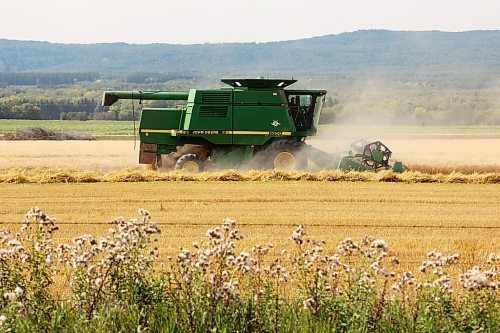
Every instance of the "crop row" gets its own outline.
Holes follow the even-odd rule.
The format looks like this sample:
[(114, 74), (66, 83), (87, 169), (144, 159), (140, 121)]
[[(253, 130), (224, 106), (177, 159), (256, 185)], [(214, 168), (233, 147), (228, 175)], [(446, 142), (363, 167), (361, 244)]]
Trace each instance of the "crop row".
[(33, 169), (15, 168), (0, 171), (0, 183), (85, 183), (108, 182), (144, 182), (167, 181), (228, 181), (232, 182), (245, 181), (284, 181), (349, 182), (392, 182), (415, 183), (460, 183), (483, 184), (500, 184), (500, 172), (466, 174), (455, 172), (447, 174), (439, 173), (435, 174), (415, 171), (410, 171), (399, 174), (389, 171), (385, 171), (377, 173), (363, 172), (344, 172), (336, 170), (328, 170), (315, 172), (297, 171), (265, 170), (242, 172), (231, 170), (216, 172), (208, 172), (193, 174), (175, 171), (163, 173), (145, 169), (121, 169), (103, 173), (98, 171), (67, 169), (63, 168), (57, 169)]

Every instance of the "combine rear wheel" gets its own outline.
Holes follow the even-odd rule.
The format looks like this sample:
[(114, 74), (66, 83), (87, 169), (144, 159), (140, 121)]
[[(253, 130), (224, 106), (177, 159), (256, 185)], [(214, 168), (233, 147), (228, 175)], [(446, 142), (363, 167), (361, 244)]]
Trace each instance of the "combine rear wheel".
[(307, 167), (308, 161), (307, 157), (301, 152), (302, 143), (286, 140), (279, 140), (281, 141), (276, 141), (270, 144), (264, 152), (265, 156), (265, 163), (267, 168), (285, 170), (295, 170), (304, 169)]
[(205, 163), (194, 154), (185, 154), (178, 159), (175, 165), (175, 169), (185, 171), (191, 173), (196, 173), (201, 172), (205, 170)]

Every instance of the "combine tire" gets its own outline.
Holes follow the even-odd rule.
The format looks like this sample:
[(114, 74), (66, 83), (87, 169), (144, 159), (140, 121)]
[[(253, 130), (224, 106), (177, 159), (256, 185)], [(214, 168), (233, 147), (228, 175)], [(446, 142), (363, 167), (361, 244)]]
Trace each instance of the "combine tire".
[(184, 171), (192, 173), (196, 173), (201, 172), (205, 170), (205, 163), (194, 154), (185, 154), (178, 159), (175, 165), (175, 169)]
[(272, 142), (264, 151), (265, 157), (265, 166), (270, 169), (291, 170), (298, 170), (307, 168), (308, 161), (307, 156), (301, 152), (302, 143), (286, 140)]

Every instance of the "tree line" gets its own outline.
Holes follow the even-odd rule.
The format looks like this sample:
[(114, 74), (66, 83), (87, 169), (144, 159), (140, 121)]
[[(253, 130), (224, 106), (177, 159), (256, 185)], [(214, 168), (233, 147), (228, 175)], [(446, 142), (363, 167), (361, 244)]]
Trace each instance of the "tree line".
[[(302, 80), (297, 83), (297, 89), (324, 88), (328, 90), (320, 123), (370, 123), (432, 125), (500, 125), (500, 87), (476, 89), (460, 89), (428, 84), (424, 82), (404, 82), (383, 79), (379, 80), (339, 80), (318, 82), (308, 87), (309, 82)], [(113, 80), (97, 80), (93, 82), (75, 82), (67, 85), (45, 86), (38, 85), (28, 86), (6, 86), (0, 90), (0, 118), (15, 119), (128, 120), (139, 119), (142, 107), (170, 107), (174, 105), (164, 101), (135, 101), (134, 109), (130, 100), (119, 101), (109, 108), (105, 108), (100, 105), (103, 91), (110, 90), (150, 90), (187, 91), (191, 88), (214, 88), (219, 80), (208, 81), (204, 79), (192, 80), (172, 80), (165, 82), (152, 82), (145, 84), (139, 84)]]
[(98, 80), (117, 80), (126, 83), (141, 84), (164, 83), (172, 80), (187, 79), (191, 78), (191, 75), (175, 73), (162, 73), (136, 72), (117, 74), (107, 74), (87, 72), (37, 72), (0, 72), (0, 87), (15, 86), (47, 86), (51, 87), (61, 85), (69, 85), (82, 82), (94, 82)]
[[(119, 102), (109, 108), (101, 106), (102, 91), (111, 90), (171, 90), (176, 91), (188, 90), (191, 85), (191, 81), (181, 80), (170, 80), (171, 76), (167, 74), (131, 73), (123, 76), (118, 80), (108, 80), (84, 81), (70, 80), (70, 84), (52, 85), (8, 85), (0, 89), (0, 118), (7, 119), (73, 120), (131, 120), (140, 118), (140, 111), (143, 106), (160, 107), (168, 106), (160, 101), (144, 101), (140, 104), (135, 100), (136, 107), (132, 111), (131, 101)], [(52, 73), (45, 73), (41, 75), (37, 73), (35, 76), (50, 78)], [(142, 81), (149, 81), (145, 85)]]

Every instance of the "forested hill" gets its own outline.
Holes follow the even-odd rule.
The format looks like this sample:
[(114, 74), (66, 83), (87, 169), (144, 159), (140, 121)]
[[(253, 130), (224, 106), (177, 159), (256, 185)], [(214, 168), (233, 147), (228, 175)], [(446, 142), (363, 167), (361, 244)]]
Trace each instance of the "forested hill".
[(456, 33), (435, 31), (423, 32), (400, 32), (381, 30), (368, 30), (290, 41), (262, 43), (234, 43), (183, 45), (157, 44), (140, 45), (120, 43), (92, 44), (57, 44), (45, 42), (7, 40), (0, 38), (0, 72), (78, 72), (119, 73), (136, 72), (187, 73), (211, 73), (215, 75), (233, 75), (245, 73), (276, 75), (329, 75), (336, 72), (364, 72), (372, 70), (414, 75), (420, 71), (429, 72), (440, 71), (448, 73), (474, 71), (487, 76), (500, 71), (500, 31), (473, 31)]

